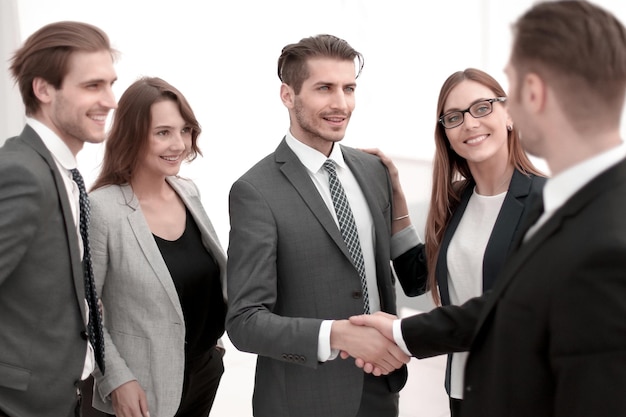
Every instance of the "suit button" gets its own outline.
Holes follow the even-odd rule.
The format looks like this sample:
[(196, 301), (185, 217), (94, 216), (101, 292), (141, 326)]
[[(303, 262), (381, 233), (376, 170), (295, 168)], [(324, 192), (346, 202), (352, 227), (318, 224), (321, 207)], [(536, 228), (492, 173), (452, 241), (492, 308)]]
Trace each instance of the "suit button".
[(358, 299), (362, 298), (362, 291), (360, 290), (355, 290), (357, 291), (353, 291), (352, 296), (354, 299)]
[(81, 331), (80, 335), (83, 340), (88, 340), (88, 333), (85, 331)]

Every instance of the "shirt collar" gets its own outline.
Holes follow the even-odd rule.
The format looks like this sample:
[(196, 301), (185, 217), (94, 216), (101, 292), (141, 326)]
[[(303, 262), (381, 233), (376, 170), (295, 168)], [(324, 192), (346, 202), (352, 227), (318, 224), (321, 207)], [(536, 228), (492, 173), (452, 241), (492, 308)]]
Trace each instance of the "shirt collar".
[(31, 117), (27, 117), (26, 122), (39, 136), (48, 150), (52, 155), (56, 162), (60, 164), (64, 168), (68, 170), (73, 169), (77, 167), (77, 160), (69, 148), (62, 139), (47, 126), (41, 122)]
[(324, 162), (328, 159), (333, 159), (336, 165), (343, 168), (347, 168), (340, 146), (333, 146), (331, 153), (328, 157), (320, 152), (303, 143), (294, 137), (291, 132), (287, 132), (286, 137), (286, 143), (308, 170), (313, 174), (317, 173), (323, 166)]
[(551, 212), (559, 208), (574, 194), (586, 184), (601, 173), (617, 163), (626, 157), (626, 143), (622, 142), (621, 144), (613, 148), (587, 160), (568, 169), (551, 178), (547, 181), (543, 191), (544, 201), (544, 208), (546, 212)]

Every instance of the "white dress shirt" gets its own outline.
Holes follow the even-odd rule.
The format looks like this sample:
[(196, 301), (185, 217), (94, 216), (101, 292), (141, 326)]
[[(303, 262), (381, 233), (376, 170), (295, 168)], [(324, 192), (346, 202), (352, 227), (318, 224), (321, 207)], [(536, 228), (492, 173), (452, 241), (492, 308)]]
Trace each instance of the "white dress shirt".
[(558, 209), (565, 204), (568, 199), (594, 178), (626, 157), (626, 145), (623, 141), (621, 144), (609, 150), (595, 156), (567, 169), (556, 175), (548, 179), (543, 189), (543, 196), (544, 212), (533, 226), (529, 228), (524, 238), (524, 241), (528, 240), (552, 215)]

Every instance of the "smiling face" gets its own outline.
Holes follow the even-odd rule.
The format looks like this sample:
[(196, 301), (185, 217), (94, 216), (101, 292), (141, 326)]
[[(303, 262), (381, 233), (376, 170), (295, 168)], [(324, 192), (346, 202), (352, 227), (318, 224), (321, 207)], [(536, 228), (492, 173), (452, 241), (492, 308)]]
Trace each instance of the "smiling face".
[(163, 178), (167, 176), (177, 175), (183, 162), (188, 155), (192, 142), (192, 129), (182, 117), (176, 102), (172, 100), (163, 100), (151, 105), (151, 122), (148, 141), (145, 154), (142, 161), (137, 168), (137, 172), (147, 175)]
[(62, 83), (61, 88), (57, 90), (51, 85), (39, 80), (43, 100), (38, 117), (61, 138), (75, 155), (82, 148), (84, 143), (101, 143), (105, 138), (105, 126), (108, 113), (117, 106), (111, 87), (117, 78), (113, 65), (113, 59), (109, 51), (98, 52), (76, 52), (70, 57), (68, 66), (69, 70)]
[(291, 87), (283, 84), (281, 88), (281, 98), (290, 111), (291, 123), (291, 133), (299, 140), (311, 147), (327, 155), (332, 151), (333, 143), (343, 140), (352, 112), (355, 107), (356, 76), (354, 61), (325, 58), (308, 59), (309, 77), (304, 81), (300, 93), (296, 95)]
[[(480, 118), (475, 118), (468, 112), (464, 113), (464, 121), (461, 125), (451, 129), (444, 130), (453, 151), (466, 160), (469, 165), (480, 163), (496, 158), (508, 158), (507, 127), (511, 122), (502, 103), (494, 102), (492, 113)], [(487, 87), (475, 81), (464, 80), (451, 90), (443, 107), (443, 114), (456, 110), (465, 110), (477, 102), (496, 97), (495, 93)]]

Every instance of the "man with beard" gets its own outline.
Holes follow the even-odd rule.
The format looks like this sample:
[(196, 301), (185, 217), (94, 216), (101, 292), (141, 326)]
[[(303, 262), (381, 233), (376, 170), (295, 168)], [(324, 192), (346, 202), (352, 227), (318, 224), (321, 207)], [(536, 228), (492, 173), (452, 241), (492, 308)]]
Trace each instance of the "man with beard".
[(117, 77), (113, 66), (115, 53), (106, 34), (97, 27), (79, 22), (57, 22), (45, 26), (30, 36), (12, 58), (10, 70), (19, 87), (26, 110), (27, 123), (20, 136), (7, 140), (0, 152), (0, 292), (0, 416), (21, 417), (69, 417), (79, 410), (80, 395), (77, 390), (81, 380), (86, 379), (97, 364), (104, 372), (101, 332), (97, 294), (89, 289), (82, 263), (83, 255), (89, 253), (86, 237), (81, 235), (79, 225), (84, 217), (79, 202), (82, 179), (78, 180), (76, 156), (86, 142), (97, 143), (104, 141), (106, 116), (117, 105), (111, 87)]
[[(408, 356), (374, 329), (351, 325), (347, 319), (354, 314), (379, 311), (396, 314), (394, 281), (390, 264), (391, 186), (387, 171), (377, 157), (339, 144), (343, 138), (355, 104), (356, 79), (363, 66), (363, 57), (345, 41), (330, 35), (317, 35), (284, 47), (278, 62), (278, 75), (281, 81), (280, 96), (290, 115), (290, 128), (274, 153), (260, 161), (233, 184), (230, 194), (230, 233), (227, 270), (229, 307), (226, 327), (230, 338), (238, 349), (258, 354), (253, 403), (254, 415), (258, 417), (366, 417), (393, 417), (398, 415), (398, 393), (405, 383)], [(339, 352), (365, 358), (376, 365), (383, 377), (366, 374), (351, 362), (338, 358)]]

